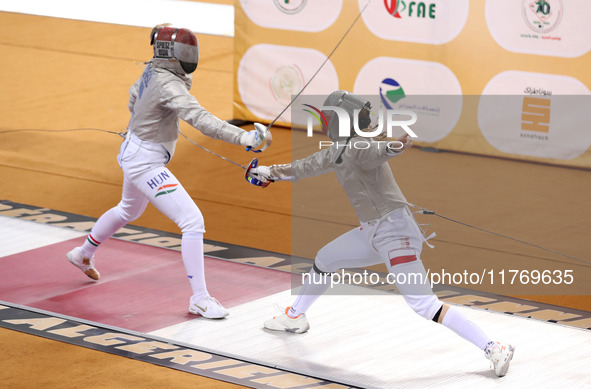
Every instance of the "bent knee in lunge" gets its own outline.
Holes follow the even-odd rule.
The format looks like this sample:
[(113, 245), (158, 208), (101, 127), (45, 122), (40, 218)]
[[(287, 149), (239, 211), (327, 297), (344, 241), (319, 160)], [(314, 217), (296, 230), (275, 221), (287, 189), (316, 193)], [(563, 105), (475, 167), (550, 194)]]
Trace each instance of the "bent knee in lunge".
[(327, 255), (325, 250), (321, 249), (317, 254), (314, 263), (313, 267), (316, 272), (320, 274), (325, 273), (332, 273), (338, 271), (341, 267), (338, 262), (335, 258), (335, 256)]
[(408, 305), (419, 315), (423, 317), (428, 320), (435, 320), (435, 317), (440, 310), (443, 304), (435, 295), (431, 294), (432, 295), (421, 295), (403, 296)]

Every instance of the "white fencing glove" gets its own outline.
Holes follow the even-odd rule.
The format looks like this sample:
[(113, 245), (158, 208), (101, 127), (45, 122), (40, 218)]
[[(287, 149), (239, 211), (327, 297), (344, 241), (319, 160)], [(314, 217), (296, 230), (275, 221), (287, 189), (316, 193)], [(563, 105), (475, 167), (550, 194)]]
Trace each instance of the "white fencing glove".
[(257, 179), (262, 182), (274, 181), (271, 178), (271, 174), (270, 169), (268, 166), (260, 165), (251, 169), (250, 168), (249, 175), (252, 177)]
[(254, 148), (260, 146), (264, 139), (259, 131), (255, 129), (247, 132), (244, 132), (241, 136), (240, 140), (240, 144), (247, 147)]
[(259, 153), (265, 150), (271, 145), (272, 141), (272, 135), (270, 130), (262, 124), (254, 122), (255, 131), (253, 130), (243, 134), (241, 138), (241, 145), (246, 146), (246, 151), (252, 151), (256, 153)]

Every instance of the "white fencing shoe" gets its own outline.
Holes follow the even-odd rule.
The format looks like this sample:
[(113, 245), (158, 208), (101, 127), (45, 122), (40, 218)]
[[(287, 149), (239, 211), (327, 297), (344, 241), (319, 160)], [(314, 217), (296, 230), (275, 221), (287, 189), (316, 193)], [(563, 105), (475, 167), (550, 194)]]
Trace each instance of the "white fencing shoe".
[(196, 302), (195, 303), (192, 297), (190, 300), (189, 312), (193, 314), (200, 315), (205, 318), (212, 319), (219, 319), (224, 318), (230, 314), (214, 297), (208, 296), (203, 298)]
[(66, 254), (66, 256), (70, 263), (77, 267), (81, 270), (89, 277), (94, 280), (99, 280), (100, 275), (94, 266), (94, 257), (88, 258), (83, 255), (80, 247), (77, 247), (72, 250)]
[(511, 345), (498, 343), (499, 342), (491, 342), (486, 345), (485, 351), (484, 349), (486, 358), (490, 360), (494, 367), (495, 374), (500, 377), (504, 376), (508, 372), (509, 366), (514, 354), (515, 347)]
[(296, 318), (292, 318), (287, 315), (287, 313), (290, 307), (286, 307), (285, 312), (279, 316), (275, 317), (264, 322), (264, 328), (271, 330), (279, 331), (283, 331), (297, 333), (303, 333), (309, 330), (310, 326), (306, 317), (304, 313), (300, 314)]

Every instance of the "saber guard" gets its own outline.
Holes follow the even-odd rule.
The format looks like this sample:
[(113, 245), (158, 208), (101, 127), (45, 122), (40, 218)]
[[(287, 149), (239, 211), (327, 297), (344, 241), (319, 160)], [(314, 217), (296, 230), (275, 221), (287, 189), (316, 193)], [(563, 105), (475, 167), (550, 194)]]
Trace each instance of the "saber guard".
[(250, 184), (264, 188), (268, 186), (272, 181), (268, 181), (264, 182), (256, 178), (249, 175), (251, 169), (256, 168), (258, 165), (258, 159), (254, 158), (249, 164), (246, 170), (245, 174), (245, 178)]

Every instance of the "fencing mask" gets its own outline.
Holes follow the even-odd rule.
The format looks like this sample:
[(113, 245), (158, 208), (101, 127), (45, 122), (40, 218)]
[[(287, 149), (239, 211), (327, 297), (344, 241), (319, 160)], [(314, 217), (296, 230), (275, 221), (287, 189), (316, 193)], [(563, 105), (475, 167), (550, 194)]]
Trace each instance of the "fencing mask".
[(194, 72), (198, 64), (199, 50), (199, 46), (197, 38), (193, 32), (188, 29), (165, 26), (153, 30), (151, 38), (151, 44), (154, 48), (154, 58), (171, 59), (178, 60), (184, 72), (188, 74)]
[[(342, 109), (348, 114), (350, 126), (349, 131), (350, 136), (354, 134), (353, 125), (353, 121), (357, 120), (359, 129), (364, 129), (368, 128), (371, 122), (370, 116), (371, 106), (370, 102), (346, 91), (339, 90), (330, 94), (326, 99), (323, 105), (337, 107)], [(336, 112), (330, 110), (322, 111), (327, 118), (328, 124), (326, 131), (326, 135), (334, 141), (348, 138), (339, 135), (339, 118)]]

